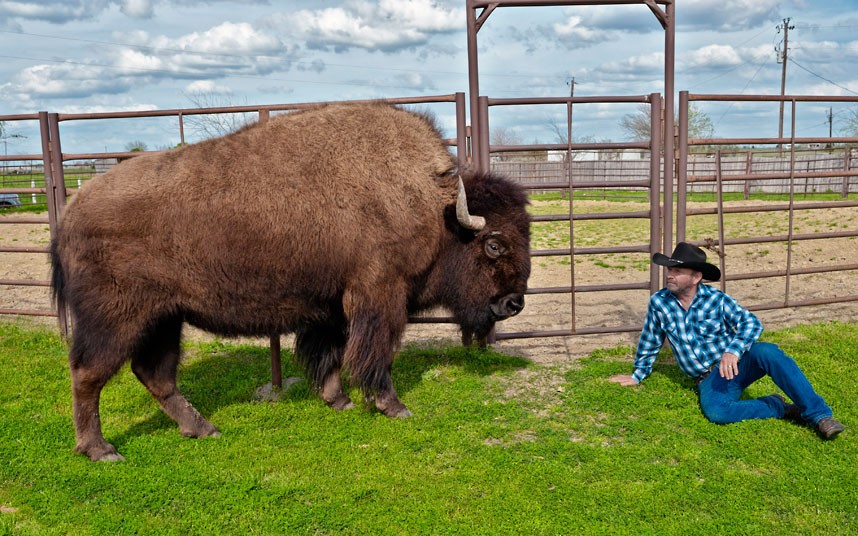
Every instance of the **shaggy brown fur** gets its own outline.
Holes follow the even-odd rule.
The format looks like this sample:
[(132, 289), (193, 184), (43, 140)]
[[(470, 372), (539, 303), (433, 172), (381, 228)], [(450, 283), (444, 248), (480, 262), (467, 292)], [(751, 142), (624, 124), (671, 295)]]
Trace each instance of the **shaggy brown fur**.
[(265, 335), (296, 332), (296, 353), (324, 400), (338, 410), (353, 405), (342, 389), (340, 371), (344, 368), (384, 414), (394, 417), (411, 414), (398, 398), (390, 378), (391, 364), (409, 313), (439, 305), (449, 306), (461, 325), (465, 339), (485, 337), (496, 321), (520, 311), (530, 269), (527, 199), (519, 188), (495, 176), (464, 177), (471, 211), (488, 219), (479, 233), (462, 228), (456, 221), (454, 162), (430, 118), (393, 107), (374, 105), (331, 105), (281, 116), (230, 135), (164, 154), (135, 157), (87, 183), (68, 205), (52, 250), (54, 292), (60, 306), (68, 303), (74, 319), (74, 337), (70, 353), (77, 449), (96, 461), (122, 458), (102, 436), (98, 414), (100, 391), (129, 357), (132, 370), (187, 436), (200, 437), (219, 433), (180, 395), (175, 382), (182, 322), (224, 335)]

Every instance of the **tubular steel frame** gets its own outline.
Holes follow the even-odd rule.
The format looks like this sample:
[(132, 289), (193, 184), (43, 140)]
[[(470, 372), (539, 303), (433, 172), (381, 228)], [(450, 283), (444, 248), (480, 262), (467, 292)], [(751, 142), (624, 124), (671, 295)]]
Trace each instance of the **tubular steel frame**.
[[(570, 248), (532, 251), (533, 256), (575, 255), (626, 252), (652, 253), (672, 250), (674, 235), (673, 207), (676, 206), (676, 241), (686, 240), (686, 218), (702, 214), (717, 214), (719, 233), (716, 243), (723, 255), (726, 245), (754, 243), (788, 242), (787, 267), (783, 270), (742, 274), (725, 274), (722, 287), (729, 281), (777, 277), (787, 277), (783, 302), (750, 306), (757, 310), (858, 301), (858, 294), (810, 300), (790, 299), (790, 278), (794, 275), (858, 269), (858, 264), (847, 264), (816, 269), (792, 267), (792, 243), (801, 240), (858, 236), (858, 230), (834, 233), (795, 234), (793, 220), (794, 211), (858, 206), (858, 201), (795, 203), (795, 182), (796, 178), (844, 177), (844, 198), (848, 192), (848, 178), (858, 176), (851, 168), (847, 151), (844, 171), (801, 173), (795, 171), (795, 144), (818, 142), (858, 143), (858, 138), (798, 138), (795, 131), (795, 109), (798, 102), (858, 102), (856, 97), (702, 95), (680, 92), (678, 125), (674, 125), (675, 4), (673, 0), (537, 0), (499, 1), (467, 0), (467, 38), (469, 65), (469, 102), (471, 122), (468, 126), (464, 93), (446, 95), (383, 100), (395, 104), (455, 102), (457, 123), (456, 138), (447, 142), (456, 146), (460, 166), (489, 170), (491, 153), (536, 150), (576, 151), (639, 148), (651, 153), (649, 177), (645, 182), (606, 181), (584, 185), (576, 182), (570, 167), (566, 182), (523, 184), (528, 189), (562, 188), (570, 190), (569, 214), (536, 216), (533, 221), (569, 221)], [(500, 7), (627, 5), (646, 4), (665, 31), (665, 96), (656, 93), (644, 96), (620, 96), (513, 99), (494, 99), (480, 95), (476, 35), (493, 11)], [(567, 132), (572, 129), (572, 104), (648, 102), (652, 118), (650, 142), (574, 144), (570, 136), (566, 144), (491, 146), (489, 142), (489, 111), (491, 107), (539, 104), (567, 104)], [(74, 114), (44, 113), (0, 116), (1, 121), (38, 121), (42, 139), (42, 154), (0, 156), (0, 161), (41, 160), (44, 164), (45, 186), (41, 188), (2, 188), (2, 193), (45, 194), (48, 207), (48, 216), (0, 218), (0, 224), (48, 224), (53, 238), (66, 197), (76, 190), (66, 190), (63, 168), (64, 161), (130, 157), (141, 153), (107, 153), (62, 154), (59, 123), (68, 121), (152, 117), (177, 117), (180, 140), (184, 144), (184, 118), (190, 115), (220, 113), (258, 113), (260, 122), (267, 120), (271, 112), (302, 109), (319, 103), (292, 104), (110, 113)], [(790, 138), (690, 139), (688, 135), (688, 105), (694, 101), (766, 101), (790, 102), (794, 113)], [(727, 174), (722, 173), (720, 151), (716, 155), (715, 175), (688, 177), (688, 147), (787, 143), (791, 146), (790, 171), (782, 173), (751, 174)], [(564, 330), (496, 333), (497, 340), (639, 331), (640, 326), (578, 327), (575, 319), (576, 293), (637, 289), (655, 291), (659, 286), (659, 271), (652, 266), (648, 282), (613, 285), (576, 286), (574, 262), (570, 263), (570, 286), (530, 289), (529, 294), (570, 294), (573, 322)], [(650, 244), (608, 248), (580, 248), (575, 246), (575, 222), (612, 218), (650, 218)], [(572, 191), (587, 187), (610, 188), (632, 186), (649, 189), (649, 211), (605, 214), (581, 214), (574, 212)], [(756, 207), (723, 207), (723, 183), (777, 178), (790, 179), (789, 203)], [(775, 237), (733, 238), (725, 236), (723, 220), (726, 213), (789, 211), (789, 234)], [(706, 181), (715, 183), (718, 195), (716, 208), (688, 209), (686, 195), (689, 184)], [(68, 324), (65, 311), (0, 309), (0, 314), (54, 316), (65, 334)], [(271, 334), (272, 372), (275, 385), (279, 385), (279, 334)], [(47, 253), (47, 247), (0, 247), (0, 253)], [(49, 286), (48, 280), (0, 280), (0, 285)], [(450, 318), (410, 317), (412, 323), (451, 322)], [(674, 203), (674, 168), (677, 181)]]
[[(794, 226), (794, 215), (797, 210), (821, 210), (835, 208), (858, 207), (858, 201), (795, 203), (795, 182), (797, 178), (844, 177), (843, 198), (848, 196), (848, 178), (858, 176), (858, 170), (851, 170), (848, 150), (845, 157), (844, 169), (827, 172), (796, 173), (796, 144), (825, 143), (858, 144), (858, 137), (800, 138), (796, 136), (796, 109), (799, 102), (858, 102), (858, 97), (822, 96), (720, 95), (692, 94), (682, 90), (679, 105), (679, 166), (677, 192), (677, 240), (702, 245), (708, 241), (686, 240), (687, 217), (713, 213), (718, 215), (718, 239), (712, 245), (717, 245), (723, 276), (721, 286), (725, 290), (727, 281), (785, 277), (784, 301), (749, 305), (750, 310), (765, 310), (858, 301), (858, 294), (803, 300), (790, 299), (791, 276), (844, 271), (858, 270), (856, 263), (805, 268), (795, 268), (792, 264), (793, 242), (805, 240), (858, 237), (858, 230), (835, 232), (796, 234)], [(727, 138), (697, 139), (689, 138), (688, 125), (689, 105), (695, 101), (722, 102), (778, 102), (791, 104), (791, 124), (789, 137), (767, 138)], [(689, 178), (687, 171), (689, 147), (739, 145), (778, 145), (789, 144), (790, 164), (788, 172), (760, 174), (749, 173), (724, 175), (721, 168), (720, 150), (716, 152), (716, 176), (698, 176)], [(727, 245), (787, 242), (786, 269), (762, 272), (727, 274), (724, 270), (724, 259)], [(722, 186), (725, 181), (744, 181), (747, 185), (751, 180), (789, 179), (789, 200), (787, 204), (757, 206), (723, 207)], [(788, 211), (788, 230), (786, 235), (742, 238), (725, 238), (723, 214)], [(717, 185), (716, 208), (688, 209), (686, 193), (691, 182), (710, 182), (714, 179)]]

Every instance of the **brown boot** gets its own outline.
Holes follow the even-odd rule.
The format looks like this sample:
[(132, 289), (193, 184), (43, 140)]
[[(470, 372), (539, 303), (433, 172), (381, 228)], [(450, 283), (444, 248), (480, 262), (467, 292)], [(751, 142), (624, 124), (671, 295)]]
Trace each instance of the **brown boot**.
[(784, 405), (784, 412), (783, 419), (784, 419), (800, 423), (804, 422), (801, 416), (801, 412), (800, 408), (796, 405), (791, 403), (787, 403), (784, 397), (779, 394), (774, 394), (770, 395), (780, 400)]
[(840, 433), (845, 430), (844, 426), (832, 417), (826, 417), (817, 422), (816, 429), (819, 434), (823, 439), (830, 440), (835, 438)]

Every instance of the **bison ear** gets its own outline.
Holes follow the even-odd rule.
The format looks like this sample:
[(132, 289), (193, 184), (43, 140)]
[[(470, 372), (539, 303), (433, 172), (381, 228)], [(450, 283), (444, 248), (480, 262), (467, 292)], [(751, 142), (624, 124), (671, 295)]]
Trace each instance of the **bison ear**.
[(460, 224), (467, 229), (475, 231), (480, 231), (485, 227), (486, 221), (484, 217), (472, 215), (469, 212), (464, 184), (459, 175), (458, 184), (458, 195), (456, 205), (456, 209), (457, 219)]

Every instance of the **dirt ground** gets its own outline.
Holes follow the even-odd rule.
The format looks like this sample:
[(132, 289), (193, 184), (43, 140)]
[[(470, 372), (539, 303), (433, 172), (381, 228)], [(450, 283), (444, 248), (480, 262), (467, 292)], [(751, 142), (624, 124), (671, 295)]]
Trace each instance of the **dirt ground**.
[[(635, 344), (645, 311), (648, 290), (580, 292), (575, 297), (575, 324), (577, 329), (627, 325), (632, 330), (622, 333), (500, 341), (495, 347), (501, 351), (547, 365), (568, 364), (596, 349)], [(793, 267), (802, 268), (854, 264), (858, 258), (858, 237), (795, 241), (791, 252), (784, 243), (728, 246), (724, 266), (727, 274), (785, 270), (788, 254)], [(649, 280), (649, 260), (646, 254), (615, 254), (595, 256), (576, 256), (574, 275), (577, 286), (614, 283), (641, 283)], [(528, 295), (525, 309), (519, 316), (498, 325), (500, 333), (570, 329), (572, 320), (572, 297), (569, 293)], [(789, 298), (794, 301), (858, 295), (858, 269), (792, 276), (789, 282)], [(768, 330), (821, 321), (858, 322), (858, 301), (838, 304), (764, 310), (756, 312)], [(647, 220), (582, 222), (575, 232), (576, 247), (608, 243), (612, 245), (645, 243), (648, 236)], [(796, 212), (795, 233), (850, 231), (858, 230), (858, 208), (833, 208), (824, 210)], [(783, 303), (787, 285), (786, 277), (727, 282), (726, 290), (745, 306)], [(47, 255), (43, 253), (0, 253), (0, 280), (47, 280), (49, 269)], [(787, 215), (779, 213), (730, 215), (726, 225), (728, 236), (762, 236), (787, 234)], [(568, 257), (535, 257), (529, 286), (533, 288), (570, 286), (573, 266)], [(49, 309), (49, 300), (47, 287), (21, 286), (2, 286), (0, 290), (0, 308), (29, 309)], [(47, 246), (50, 233), (46, 224), (2, 224), (0, 228), (0, 246)], [(406, 331), (405, 344), (432, 345), (455, 343), (460, 339), (455, 326), (439, 324), (411, 324)], [(568, 223), (558, 222), (548, 229), (534, 230), (536, 248), (568, 247)], [(643, 210), (642, 204), (610, 203), (595, 201), (576, 201), (575, 213), (610, 211)], [(714, 217), (702, 216), (688, 224), (688, 239), (713, 239)], [(556, 211), (558, 206), (536, 202), (534, 210), (546, 212)], [(707, 251), (711, 261), (717, 264), (717, 254)], [(189, 330), (190, 337), (204, 337), (199, 333)]]

